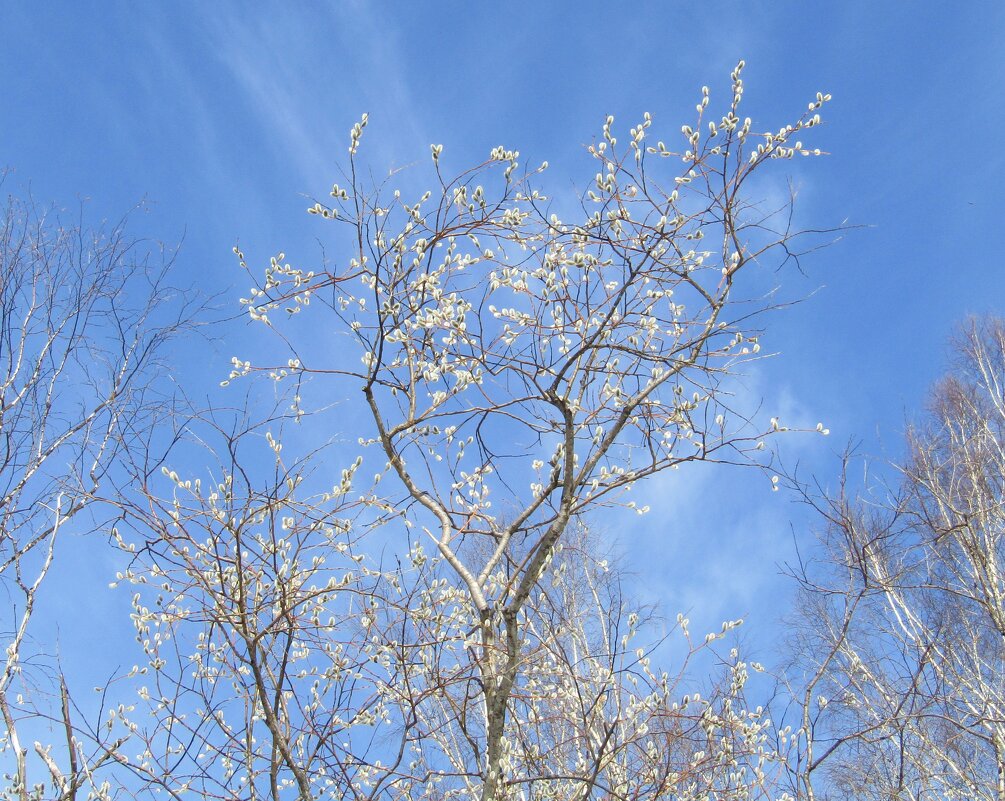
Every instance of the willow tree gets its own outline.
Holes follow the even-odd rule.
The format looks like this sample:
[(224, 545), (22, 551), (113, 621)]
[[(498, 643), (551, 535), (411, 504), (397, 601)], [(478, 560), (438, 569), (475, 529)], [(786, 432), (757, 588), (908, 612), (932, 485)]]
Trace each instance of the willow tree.
[[(127, 508), (124, 521), (143, 541), (119, 531), (123, 547), (135, 556), (121, 577), (135, 587), (132, 616), (145, 654), (130, 676), (140, 697), (114, 710), (107, 729), (131, 733), (120, 749), (116, 789), (198, 799), (352, 798), (373, 800), (477, 798), (483, 786), (485, 729), (477, 608), (442, 556), (416, 542), (394, 558), (378, 559), (365, 507), (352, 487), (356, 470), (349, 465), (337, 486), (318, 492), (307, 489), (331, 461), (282, 456), (274, 420), (200, 432), (204, 443), (214, 445), (192, 473), (157, 468), (143, 482), (151, 488), (166, 482), (173, 492), (149, 492), (144, 503)], [(550, 568), (521, 610), (520, 674), (509, 699), (506, 797), (547, 799), (716, 797), (736, 800), (771, 794), (785, 763), (772, 744), (772, 720), (745, 698), (750, 664), (721, 646), (737, 623), (732, 621), (709, 637), (692, 638), (683, 616), (669, 634), (675, 655), (673, 670), (662, 667), (652, 612), (631, 603), (618, 564), (602, 557), (597, 537), (577, 526), (556, 546)], [(695, 663), (713, 659), (721, 666), (709, 674), (695, 669)], [(501, 570), (491, 581), (505, 583)]]
[(454, 573), (474, 609), (484, 724), (481, 746), (482, 798), (504, 797), (513, 780), (506, 716), (520, 676), (522, 652), (521, 614), (572, 521), (592, 508), (615, 501), (645, 511), (624, 494), (639, 480), (693, 460), (748, 462), (779, 422), (760, 430), (730, 408), (718, 391), (725, 377), (759, 350), (757, 320), (773, 301), (743, 294), (743, 277), (753, 265), (777, 257), (785, 262), (798, 248), (794, 231), (774, 228), (778, 216), (758, 209), (745, 192), (751, 176), (776, 159), (816, 153), (801, 142), (828, 97), (819, 94), (803, 115), (775, 131), (755, 134), (751, 118), (741, 119), (742, 65), (734, 71), (731, 100), (723, 115), (711, 117), (708, 89), (703, 90), (693, 124), (682, 126), (683, 147), (650, 142), (651, 117), (646, 114), (620, 147), (610, 117), (589, 153), (599, 169), (574, 223), (548, 211), (548, 199), (535, 184), (546, 166), (522, 171), (517, 152), (498, 146), (486, 162), (448, 178), (440, 144), (432, 147), (435, 188), (410, 201), (389, 182), (371, 188), (364, 179), (359, 153), (366, 117), (352, 129), (345, 185), (334, 185), (329, 203), (316, 202), (308, 211), (343, 226), (341, 265), (304, 270), (276, 257), (245, 301), (252, 319), (281, 331), (283, 316), (323, 313), (359, 347), (357, 366), (317, 351), (315, 335), (288, 326), (288, 361), (274, 365), (236, 358), (231, 380), (251, 371), (277, 377), (335, 374), (361, 392), (373, 426), (361, 444), (376, 448), (391, 487), (370, 499), (425, 534)]
[[(393, 515), (411, 532), (403, 550), (424, 542), (450, 570), (452, 586), (471, 610), (469, 659), (478, 676), (462, 729), (477, 775), (463, 790), (485, 799), (517, 798), (538, 769), (515, 758), (514, 696), (525, 683), (526, 612), (573, 521), (603, 505), (621, 504), (641, 513), (648, 508), (629, 493), (639, 480), (697, 461), (757, 464), (766, 438), (784, 425), (748, 420), (723, 390), (740, 364), (757, 357), (762, 315), (777, 303), (747, 276), (759, 265), (774, 268), (799, 258), (802, 240), (784, 209), (764, 208), (751, 195), (752, 178), (777, 161), (821, 153), (803, 143), (829, 96), (818, 94), (800, 116), (762, 133), (742, 114), (742, 61), (732, 75), (732, 91), (718, 112), (703, 87), (693, 119), (671, 140), (654, 142), (648, 113), (620, 139), (609, 116), (597, 141), (587, 149), (596, 171), (569, 221), (566, 202), (549, 198), (541, 184), (547, 164), (527, 169), (517, 151), (499, 145), (483, 163), (451, 175), (442, 145), (432, 145), (428, 191), (395, 189), (398, 173), (374, 184), (360, 154), (367, 116), (352, 128), (343, 179), (307, 211), (333, 226), (333, 259), (309, 270), (276, 255), (243, 301), (252, 319), (278, 333), (283, 355), (237, 355), (228, 383), (251, 374), (298, 384), (292, 412), (301, 417), (311, 398), (349, 397), (345, 420), (360, 410), (366, 417), (360, 460), (380, 483), (360, 498), (381, 520)], [(570, 769), (582, 798), (597, 792), (586, 759)], [(539, 782), (534, 796), (549, 797), (548, 782)], [(301, 777), (300, 795), (309, 797), (307, 777)]]

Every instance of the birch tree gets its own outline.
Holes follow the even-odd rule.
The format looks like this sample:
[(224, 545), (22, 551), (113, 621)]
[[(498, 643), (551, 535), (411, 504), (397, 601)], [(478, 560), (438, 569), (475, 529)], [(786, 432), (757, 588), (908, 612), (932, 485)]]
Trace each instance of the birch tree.
[(0, 740), (4, 771), (2, 797), (24, 801), (30, 798), (74, 798), (78, 792), (97, 791), (121, 741), (111, 738), (88, 738), (56, 660), (51, 629), (39, 628), (33, 617), (65, 536), (90, 532), (100, 518), (94, 502), (123, 453), (150, 424), (154, 410), (165, 408), (153, 382), (165, 342), (187, 324), (191, 308), (173, 299), (166, 277), (170, 263), (127, 235), (124, 223), (94, 230), (77, 221), (67, 224), (53, 211), (9, 195), (0, 215), (0, 578), (5, 598), (0, 626), (3, 655), (0, 664), (0, 710), (6, 733)]
[(803, 726), (807, 740), (802, 772), (806, 795), (829, 785), (862, 798), (1005, 798), (1005, 625), (1005, 575), (1001, 568), (1005, 543), (1005, 323), (996, 317), (967, 320), (951, 344), (953, 356), (950, 372), (934, 387), (924, 419), (909, 429), (907, 457), (897, 468), (901, 479), (893, 492), (856, 497), (849, 490), (815, 502), (827, 521), (828, 561), (802, 577), (813, 612), (813, 634), (803, 652), (815, 658), (805, 666), (811, 678), (803, 697)]

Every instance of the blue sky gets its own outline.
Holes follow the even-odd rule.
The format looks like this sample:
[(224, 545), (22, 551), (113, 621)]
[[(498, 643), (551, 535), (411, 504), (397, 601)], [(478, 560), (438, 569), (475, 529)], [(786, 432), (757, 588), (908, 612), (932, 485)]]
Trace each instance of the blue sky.
[[(134, 220), (135, 233), (184, 244), (178, 262), (179, 282), (236, 299), (245, 286), (230, 251), (236, 241), (259, 264), (279, 250), (307, 257), (316, 253), (317, 222), (305, 215), (306, 196), (327, 194), (353, 121), (370, 112), (366, 149), (373, 162), (398, 167), (427, 157), (430, 142), (442, 143), (454, 166), (465, 167), (501, 143), (552, 164), (551, 181), (586, 184), (593, 170), (582, 151), (610, 112), (628, 127), (650, 110), (656, 131), (674, 132), (688, 119), (701, 84), (725, 93), (731, 67), (744, 57), (747, 113), (766, 126), (787, 121), (821, 90), (835, 97), (814, 142), (832, 155), (785, 166), (800, 190), (798, 216), (805, 225), (865, 224), (807, 262), (807, 274), (784, 277), (789, 295), (812, 298), (772, 319), (764, 348), (782, 355), (759, 365), (747, 382), (773, 410), (830, 426), (832, 437), (787, 440), (784, 453), (827, 480), (838, 471), (837, 453), (850, 438), (873, 456), (897, 456), (904, 423), (945, 365), (945, 337), (965, 313), (1004, 312), (1005, 288), (1000, 239), (1005, 159), (1000, 143), (1005, 125), (1005, 5), (997, 3), (851, 3), (510, 2), (504, 5), (453, 2), (233, 4), (220, 2), (3, 4), (0, 19), (0, 164), (16, 169), (13, 184), (67, 207), (87, 196), (90, 218), (114, 217), (144, 197), (153, 211)], [(802, 526), (797, 508), (746, 475), (683, 472), (639, 491), (654, 496), (652, 515), (604, 520), (630, 554), (644, 594), (663, 600), (671, 618), (677, 608), (695, 607), (711, 620), (751, 613), (765, 628), (785, 591), (774, 564), (791, 556), (791, 525)], [(233, 345), (208, 346), (182, 379), (211, 385), (226, 373)]]

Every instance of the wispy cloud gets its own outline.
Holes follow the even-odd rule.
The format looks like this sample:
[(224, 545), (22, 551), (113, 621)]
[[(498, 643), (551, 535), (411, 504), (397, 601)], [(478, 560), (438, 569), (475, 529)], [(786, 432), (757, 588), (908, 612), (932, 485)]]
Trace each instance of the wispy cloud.
[(392, 143), (398, 151), (405, 142), (414, 150), (417, 142), (424, 142), (421, 119), (408, 86), (406, 71), (398, 55), (397, 34), (392, 17), (380, 18), (363, 2), (352, 2), (323, 13), (302, 7), (293, 9), (279, 18), (250, 14), (243, 8), (212, 16), (209, 26), (216, 53), (243, 93), (261, 134), (272, 143), (277, 160), (295, 169), (302, 189), (311, 191), (327, 184), (345, 153), (348, 128), (366, 111), (384, 123), (367, 136)]

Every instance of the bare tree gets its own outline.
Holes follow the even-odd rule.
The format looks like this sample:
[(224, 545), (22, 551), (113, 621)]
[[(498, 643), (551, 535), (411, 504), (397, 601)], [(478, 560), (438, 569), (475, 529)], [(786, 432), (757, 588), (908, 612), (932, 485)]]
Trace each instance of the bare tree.
[[(3, 653), (0, 672), (0, 710), (6, 729), (0, 748), (5, 755), (5, 783), (0, 796), (25, 801), (30, 798), (75, 798), (81, 789), (100, 794), (101, 773), (115, 757), (121, 740), (109, 737), (87, 738), (78, 724), (69, 690), (56, 662), (51, 632), (37, 630), (32, 616), (64, 535), (91, 531), (98, 522), (93, 501), (120, 456), (163, 404), (153, 381), (164, 342), (188, 322), (185, 303), (175, 303), (165, 279), (170, 259), (157, 261), (143, 244), (127, 237), (123, 222), (107, 229), (89, 229), (80, 222), (65, 224), (53, 210), (40, 209), (31, 202), (8, 197), (0, 216), (0, 579), (6, 599), (2, 620)], [(30, 746), (25, 737), (57, 738)]]
[(861, 798), (958, 798), (1005, 799), (1005, 571), (1005, 322), (998, 318), (969, 319), (952, 342), (953, 362), (949, 374), (934, 387), (925, 419), (908, 432), (908, 457), (897, 469), (901, 478), (895, 491), (856, 497), (844, 488), (836, 496), (811, 499), (827, 520), (828, 561), (802, 572), (812, 631), (803, 645), (808, 682), (803, 692), (801, 781), (807, 796), (828, 785)]
[[(352, 129), (345, 179), (309, 212), (344, 225), (336, 264), (308, 270), (291, 266), (280, 253), (243, 301), (253, 319), (281, 334), (282, 357), (235, 357), (230, 382), (252, 372), (298, 383), (293, 414), (304, 414), (300, 394), (335, 376), (334, 398), (353, 387), (361, 408), (347, 406), (346, 419), (359, 412), (370, 418), (362, 443), (378, 452), (370, 468), (383, 483), (359, 497), (372, 514), (397, 516), (404, 528), (422, 533), (452, 574), (440, 604), (459, 604), (473, 675), (456, 681), (471, 698), (455, 702), (451, 736), (464, 738), (470, 758), (453, 767), (467, 794), (487, 799), (551, 797), (520, 751), (515, 713), (529, 667), (529, 609), (560, 542), (576, 519), (605, 504), (621, 503), (644, 512), (627, 494), (638, 480), (695, 460), (755, 464), (765, 438), (784, 425), (751, 422), (723, 389), (738, 365), (757, 355), (760, 315), (779, 304), (769, 295), (744, 289), (744, 279), (758, 264), (776, 266), (798, 258), (803, 249), (786, 209), (763, 208), (749, 199), (750, 178), (774, 160), (821, 153), (801, 143), (829, 96), (818, 94), (805, 113), (774, 131), (755, 133), (751, 118), (741, 119), (742, 62), (732, 74), (732, 93), (720, 116), (711, 112), (708, 88), (703, 88), (693, 124), (683, 126), (681, 147), (648, 143), (652, 119), (647, 113), (620, 147), (610, 117), (589, 153), (598, 171), (571, 223), (562, 220), (567, 206), (548, 199), (535, 184), (545, 167), (521, 171), (518, 152), (499, 146), (485, 162), (452, 178), (444, 172), (442, 146), (432, 145), (432, 188), (411, 200), (388, 180), (372, 188), (358, 154), (366, 116)], [(629, 797), (621, 784), (594, 785), (575, 773), (581, 797)], [(363, 794), (374, 792), (381, 767), (371, 762), (350, 785)], [(313, 797), (303, 777), (295, 776), (301, 798)]]

